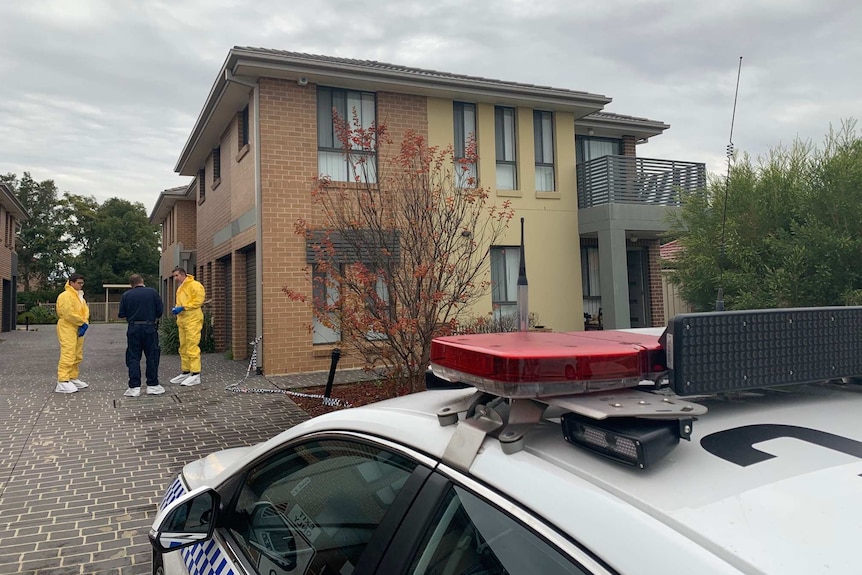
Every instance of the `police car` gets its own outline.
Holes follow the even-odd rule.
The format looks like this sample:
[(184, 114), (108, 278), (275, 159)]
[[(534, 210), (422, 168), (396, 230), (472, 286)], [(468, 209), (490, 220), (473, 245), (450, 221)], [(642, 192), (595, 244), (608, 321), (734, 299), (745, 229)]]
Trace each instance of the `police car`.
[(154, 573), (231, 574), (408, 574), (426, 575), (537, 574), (769, 574), (862, 573), (862, 402), (862, 386), (853, 378), (862, 375), (862, 308), (809, 308), (680, 315), (664, 330), (629, 330), (564, 333), (514, 333), (438, 338), (432, 346), (431, 387), (442, 388), (314, 418), (256, 446), (219, 452), (186, 466), (167, 491), (151, 530)]

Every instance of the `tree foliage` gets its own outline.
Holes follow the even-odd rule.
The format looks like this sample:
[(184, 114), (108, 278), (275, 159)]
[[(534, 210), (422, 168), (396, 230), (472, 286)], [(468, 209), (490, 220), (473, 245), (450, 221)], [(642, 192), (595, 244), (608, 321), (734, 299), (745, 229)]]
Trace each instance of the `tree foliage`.
[(81, 249), (73, 260), (75, 270), (85, 276), (90, 285), (115, 284), (125, 284), (134, 272), (158, 282), (159, 266), (159, 242), (158, 229), (150, 223), (143, 204), (116, 198), (110, 198), (100, 205), (91, 197), (84, 197), (66, 194), (65, 198), (69, 211), (69, 235), (73, 245)]
[(312, 297), (288, 285), (283, 289), (290, 297), (310, 303), (317, 324), (340, 333), (340, 345), (354, 349), (370, 365), (389, 369), (389, 373), (416, 382), (429, 363), (431, 339), (452, 332), (468, 310), (489, 288), (488, 246), (498, 242), (514, 213), (508, 201), (494, 206), (487, 189), (478, 187), (472, 171), (477, 159), (474, 145), (470, 142), (464, 158), (456, 158), (452, 148), (431, 147), (421, 135), (408, 131), (401, 142), (394, 144), (384, 125), (363, 129), (355, 119), (352, 123), (337, 120), (337, 131), (345, 157), (353, 167), (353, 183), (341, 184), (322, 177), (313, 193), (314, 216), (296, 223), (296, 233), (304, 236), (313, 254)]
[(19, 266), (18, 275), (23, 284), (25, 292), (41, 287), (53, 287), (60, 283), (69, 271), (69, 262), (70, 244), (65, 236), (64, 211), (54, 180), (34, 181), (28, 171), (20, 179), (12, 173), (0, 176), (0, 181), (7, 184), (28, 212), (29, 218), (23, 222), (18, 239), (17, 249)]
[(679, 284), (682, 296), (699, 310), (713, 310), (719, 286), (723, 288), (726, 309), (748, 309), (858, 304), (862, 286), (862, 141), (856, 134), (854, 121), (846, 121), (838, 131), (831, 130), (820, 148), (797, 139), (790, 147), (776, 147), (755, 165), (746, 154), (732, 166), (729, 179), (712, 178), (706, 191), (685, 194), (682, 209), (674, 219), (671, 233), (679, 238), (684, 249), (673, 264), (672, 280)]
[(52, 301), (60, 291), (69, 273), (76, 272), (84, 275), (91, 290), (105, 283), (126, 283), (133, 272), (158, 281), (159, 265), (159, 239), (157, 227), (150, 224), (143, 204), (115, 198), (108, 199), (100, 205), (94, 197), (64, 193), (61, 197), (53, 180), (37, 182), (26, 171), (21, 179), (11, 173), (0, 177), (0, 181), (7, 183), (27, 210), (30, 217), (22, 223), (18, 246), (19, 278), (24, 284), (24, 295), (34, 291), (33, 298), (22, 297), (21, 302)]

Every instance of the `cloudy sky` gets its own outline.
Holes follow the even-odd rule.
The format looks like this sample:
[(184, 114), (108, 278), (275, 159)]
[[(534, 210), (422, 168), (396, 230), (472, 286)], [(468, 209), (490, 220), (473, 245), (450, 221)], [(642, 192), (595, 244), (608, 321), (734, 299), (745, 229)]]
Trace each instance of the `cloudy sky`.
[(737, 149), (757, 156), (798, 137), (820, 143), (831, 125), (862, 114), (862, 2), (851, 0), (379, 0), (365, 2), (326, 0), (21, 0), (0, 5), (0, 173), (29, 171), (36, 180), (54, 179), (60, 190), (105, 199), (114, 196), (141, 202), (151, 210), (161, 190), (188, 183), (172, 170), (228, 50), (234, 46), (254, 46), (384, 62), (604, 94), (614, 99), (606, 111), (646, 117), (670, 124), (672, 129), (637, 149), (640, 156), (706, 162), (710, 172), (723, 173), (739, 60), (743, 60), (733, 139)]

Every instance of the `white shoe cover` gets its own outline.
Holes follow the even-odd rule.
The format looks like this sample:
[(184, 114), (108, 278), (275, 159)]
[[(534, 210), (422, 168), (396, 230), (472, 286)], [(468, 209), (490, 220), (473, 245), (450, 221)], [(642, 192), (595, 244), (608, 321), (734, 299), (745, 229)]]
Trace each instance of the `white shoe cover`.
[(180, 383), (180, 385), (185, 386), (191, 386), (196, 385), (201, 383), (200, 373), (199, 374), (191, 375)]
[(78, 391), (78, 389), (75, 384), (70, 381), (58, 381), (54, 391), (58, 393), (74, 393)]

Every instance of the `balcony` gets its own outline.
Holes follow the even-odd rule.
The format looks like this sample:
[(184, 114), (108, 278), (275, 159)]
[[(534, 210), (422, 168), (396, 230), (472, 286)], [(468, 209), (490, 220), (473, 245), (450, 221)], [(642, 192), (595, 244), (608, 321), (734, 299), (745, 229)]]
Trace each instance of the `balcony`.
[(582, 209), (601, 205), (622, 203), (649, 206), (675, 207), (680, 205), (680, 190), (693, 190), (706, 188), (706, 169), (703, 163), (609, 155), (577, 165), (578, 207)]

